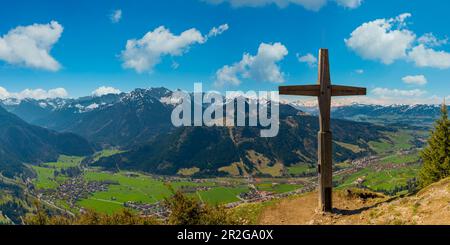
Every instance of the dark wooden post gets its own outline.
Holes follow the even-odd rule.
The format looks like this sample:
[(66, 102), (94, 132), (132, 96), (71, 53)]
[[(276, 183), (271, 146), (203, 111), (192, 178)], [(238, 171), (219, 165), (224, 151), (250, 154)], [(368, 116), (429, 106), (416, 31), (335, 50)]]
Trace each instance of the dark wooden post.
[(319, 53), (319, 67), (318, 82), (320, 86), (320, 93), (318, 97), (318, 101), (320, 110), (319, 120), (320, 124), (320, 130), (318, 134), (318, 163), (319, 185), (319, 206), (322, 211), (328, 212), (332, 212), (332, 134), (330, 128), (331, 98), (332, 93), (329, 64), (328, 53), (328, 49), (321, 49)]

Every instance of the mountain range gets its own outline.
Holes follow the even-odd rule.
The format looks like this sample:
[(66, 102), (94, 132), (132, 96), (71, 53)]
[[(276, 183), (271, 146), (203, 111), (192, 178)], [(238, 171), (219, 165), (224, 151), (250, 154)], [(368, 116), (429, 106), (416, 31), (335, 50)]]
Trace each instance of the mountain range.
[[(142, 89), (137, 89), (128, 93), (114, 94), (109, 94), (101, 96), (88, 96), (75, 99), (62, 99), (62, 98), (38, 100), (30, 99), (10, 99), (0, 100), (0, 105), (10, 112), (18, 116), (29, 123), (49, 128), (60, 131), (75, 131), (90, 139), (90, 133), (86, 132), (82, 133), (80, 128), (87, 127), (82, 125), (78, 126), (74, 126), (74, 121), (82, 124), (87, 114), (98, 112), (107, 108), (118, 104), (127, 105), (127, 103), (135, 103), (135, 107), (129, 109), (145, 111), (145, 108), (138, 108), (138, 106), (143, 106), (150, 105), (143, 100), (151, 98), (158, 100), (153, 102), (154, 104), (160, 102), (159, 106), (171, 110), (178, 100), (172, 96), (174, 92), (161, 86), (160, 88)], [(388, 124), (402, 123), (412, 125), (430, 125), (440, 114), (440, 105), (419, 104), (413, 105), (387, 105), (359, 104), (356, 103), (347, 105), (336, 105), (332, 106), (332, 117), (338, 119), (345, 119), (354, 121), (373, 122)], [(281, 104), (289, 105), (309, 115), (318, 115), (318, 106), (314, 103), (306, 103), (302, 101), (281, 101)]]
[[(152, 140), (126, 152), (102, 159), (94, 164), (115, 170), (120, 169), (139, 170), (168, 175), (175, 174), (181, 169), (197, 168), (199, 176), (205, 176), (218, 175), (221, 169), (231, 169), (240, 173), (263, 174), (268, 170), (283, 166), (289, 166), (297, 164), (311, 164), (316, 162), (318, 121), (317, 117), (297, 115), (280, 117), (280, 133), (274, 138), (260, 138), (260, 128), (256, 127), (183, 127), (166, 134), (161, 135)], [(355, 123), (350, 121), (337, 119), (332, 121), (334, 136), (334, 162), (339, 162), (363, 156), (371, 153), (368, 142), (378, 140), (384, 137), (383, 132), (389, 129), (367, 123)], [(355, 145), (362, 150), (358, 153), (348, 147), (343, 147), (341, 143)]]
[(85, 138), (94, 143), (97, 148), (101, 148), (132, 145), (139, 142), (149, 140), (159, 133), (166, 132), (171, 128), (170, 119), (171, 112), (173, 107), (160, 101), (166, 93), (173, 93), (165, 88), (156, 88), (154, 89), (137, 89), (129, 93), (113, 94), (109, 94), (101, 96), (90, 96), (77, 99), (64, 99), (32, 100), (14, 101), (8, 100), (3, 102), (3, 107), (32, 124), (46, 128), (62, 132), (69, 132), (77, 134)]
[[(260, 127), (188, 127), (176, 128), (172, 126), (170, 118), (172, 110), (179, 101), (174, 92), (165, 88), (152, 88), (150, 89), (136, 89), (128, 93), (112, 94), (100, 96), (89, 96), (76, 99), (19, 100), (9, 99), (1, 101), (0, 105), (11, 113), (2, 110), (4, 114), (21, 121), (22, 128), (28, 127), (61, 137), (71, 137), (80, 141), (66, 146), (86, 148), (82, 151), (71, 152), (79, 154), (90, 152), (87, 141), (98, 150), (111, 147), (120, 148), (126, 152), (90, 163), (112, 169), (124, 169), (141, 170), (162, 174), (175, 174), (181, 169), (195, 168), (202, 175), (219, 174), (221, 170), (233, 167), (241, 173), (264, 173), (264, 169), (273, 168), (281, 164), (287, 166), (300, 163), (313, 163), (316, 159), (318, 122), (315, 110), (295, 102), (281, 102), (280, 107), (280, 132), (276, 138), (259, 138)], [(354, 105), (333, 108), (333, 115), (334, 161), (343, 161), (372, 153), (367, 142), (379, 140), (386, 136), (382, 132), (396, 130), (389, 126), (396, 124), (411, 123), (410, 118), (431, 122), (439, 113), (439, 107), (427, 105), (405, 106)], [(59, 153), (67, 154), (71, 153), (58, 148), (48, 151), (33, 146), (36, 152), (43, 151), (41, 155), (49, 157), (35, 158), (8, 154), (21, 162), (41, 161), (48, 158), (53, 158)], [(355, 153), (354, 146), (361, 150)], [(0, 130), (4, 131), (4, 125), (1, 125)]]
[(34, 164), (51, 161), (55, 161), (60, 154), (69, 155), (84, 156), (93, 153), (93, 149), (86, 139), (71, 133), (61, 133), (36, 126), (27, 123), (15, 115), (6, 111), (6, 110), (0, 107), (0, 174), (7, 176), (12, 176), (25, 170), (24, 163), (34, 163)]
[[(362, 104), (351, 104), (349, 105), (345, 105), (333, 106), (331, 116), (334, 118), (363, 122), (368, 122), (385, 125), (404, 125), (428, 127), (439, 117), (441, 106), (439, 105), (420, 104), (412, 105), (384, 105)], [(307, 112), (312, 115), (318, 115), (318, 108), (314, 105), (308, 105), (301, 102), (295, 101), (290, 103), (291, 105), (300, 110)]]

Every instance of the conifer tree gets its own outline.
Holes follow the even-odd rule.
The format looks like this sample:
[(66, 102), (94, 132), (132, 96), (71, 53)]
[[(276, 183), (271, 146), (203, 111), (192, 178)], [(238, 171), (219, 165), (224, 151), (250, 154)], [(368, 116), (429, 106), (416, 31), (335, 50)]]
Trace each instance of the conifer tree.
[(444, 102), (441, 109), (441, 118), (437, 120), (429, 138), (427, 147), (420, 153), (420, 155), (423, 161), (423, 165), (419, 173), (420, 186), (424, 187), (430, 184), (450, 176), (450, 121), (448, 118), (448, 109)]

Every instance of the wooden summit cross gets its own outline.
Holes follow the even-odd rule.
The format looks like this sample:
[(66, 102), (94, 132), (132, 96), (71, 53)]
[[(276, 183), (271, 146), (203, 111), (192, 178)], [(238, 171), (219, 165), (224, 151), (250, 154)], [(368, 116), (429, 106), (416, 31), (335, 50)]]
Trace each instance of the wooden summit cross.
[(318, 98), (320, 113), (319, 119), (320, 123), (320, 130), (318, 134), (318, 165), (319, 197), (319, 208), (323, 211), (328, 212), (332, 212), (332, 134), (330, 130), (330, 121), (331, 99), (332, 96), (341, 96), (366, 95), (366, 88), (354, 87), (335, 85), (331, 85), (329, 62), (328, 49), (320, 49), (319, 54), (318, 79), (318, 85), (281, 86), (279, 88), (280, 94), (286, 95), (317, 96)]

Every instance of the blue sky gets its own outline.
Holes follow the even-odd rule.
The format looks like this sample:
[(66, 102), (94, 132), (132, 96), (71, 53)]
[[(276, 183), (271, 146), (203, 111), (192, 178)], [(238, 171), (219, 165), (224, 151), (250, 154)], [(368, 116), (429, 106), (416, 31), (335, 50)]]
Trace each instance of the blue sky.
[(0, 12), (0, 97), (28, 97), (63, 96), (76, 97), (90, 94), (98, 88), (104, 86), (103, 91), (129, 91), (138, 87), (144, 88), (162, 86), (173, 89), (193, 90), (193, 82), (203, 82), (205, 89), (224, 90), (276, 90), (278, 85), (306, 84), (315, 83), (317, 74), (315, 59), (319, 48), (329, 48), (333, 83), (368, 87), (369, 91), (367, 98), (343, 98), (343, 103), (357, 101), (371, 103), (437, 103), (449, 94), (450, 50), (448, 42), (450, 18), (447, 12), (450, 7), (450, 2), (438, 0), (419, 1), (399, 0), (260, 0), (176, 0), (154, 1), (129, 0), (67, 1), (33, 1), (17, 0), (3, 3)]

